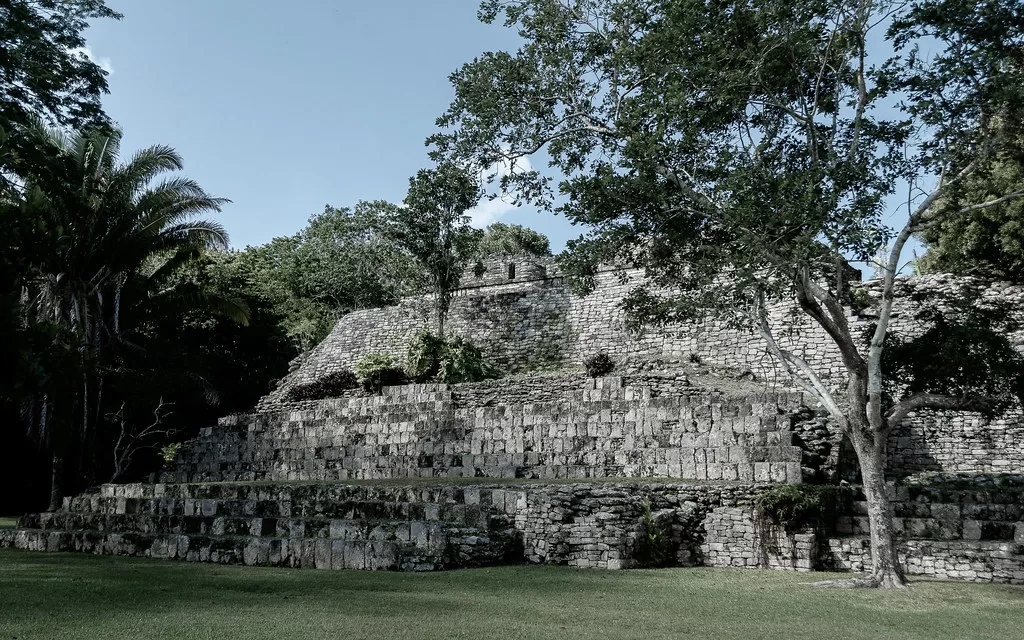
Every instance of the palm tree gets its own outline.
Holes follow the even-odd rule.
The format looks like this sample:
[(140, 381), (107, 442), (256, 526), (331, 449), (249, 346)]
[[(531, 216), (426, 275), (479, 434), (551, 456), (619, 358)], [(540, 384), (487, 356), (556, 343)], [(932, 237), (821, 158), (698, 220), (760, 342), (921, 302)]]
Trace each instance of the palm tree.
[[(183, 169), (182, 157), (169, 146), (155, 145), (139, 151), (124, 163), (119, 163), (120, 131), (85, 131), (68, 135), (36, 125), (32, 132), (40, 146), (53, 148), (60, 171), (46, 175), (24, 175), (24, 204), (33, 210), (51, 245), (26, 293), (27, 305), (37, 320), (48, 321), (61, 330), (60, 339), (71, 341), (79, 355), (77, 384), (63, 384), (62, 407), (52, 393), (42, 399), (36, 435), (53, 448), (53, 485), (50, 508), (58, 507), (64, 452), (72, 443), (80, 446), (82, 469), (86, 470), (97, 425), (102, 416), (103, 386), (102, 364), (106, 350), (124, 346), (122, 297), (129, 287), (146, 292), (165, 280), (165, 276), (209, 248), (228, 248), (228, 235), (220, 224), (196, 216), (220, 209), (227, 200), (209, 195), (193, 180), (174, 176), (157, 181), (163, 174)], [(244, 322), (247, 315), (245, 307), (220, 299), (222, 310)]]

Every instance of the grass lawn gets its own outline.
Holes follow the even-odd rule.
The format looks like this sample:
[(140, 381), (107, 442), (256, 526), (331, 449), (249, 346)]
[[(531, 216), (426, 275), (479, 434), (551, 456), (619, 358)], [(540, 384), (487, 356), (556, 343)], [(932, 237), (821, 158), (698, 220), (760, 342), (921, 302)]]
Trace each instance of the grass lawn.
[(813, 589), (803, 583), (831, 576), (771, 571), (692, 569), (610, 571), (544, 567), (508, 567), (423, 574), (268, 569), (123, 558), (0, 550), (0, 639), (187, 639), (448, 638), (755, 638), (789, 639), (892, 638), (1024, 638), (1024, 587), (946, 582), (918, 582), (908, 591)]

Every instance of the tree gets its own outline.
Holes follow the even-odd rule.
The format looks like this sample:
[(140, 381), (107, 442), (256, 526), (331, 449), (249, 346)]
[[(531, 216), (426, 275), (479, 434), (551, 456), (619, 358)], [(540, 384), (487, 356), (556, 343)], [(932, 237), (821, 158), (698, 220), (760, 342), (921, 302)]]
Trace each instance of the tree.
[[(940, 216), (940, 220), (923, 231), (920, 238), (928, 244), (927, 250), (920, 260), (922, 270), (930, 272), (946, 272), (1024, 282), (1024, 200), (1013, 200), (957, 216)], [(1003, 194), (1024, 188), (1024, 166), (1009, 158), (997, 161), (986, 175), (978, 174), (964, 180), (964, 195), (957, 200), (942, 201), (940, 205), (955, 211), (963, 206), (963, 202), (982, 202), (998, 198)]]
[(297, 294), (328, 310), (330, 323), (327, 327), (328, 332), (340, 315), (359, 309), (378, 307), (394, 304), (404, 296), (416, 290), (421, 283), (421, 274), (412, 257), (376, 228), (376, 220), (364, 210), (326, 206), (323, 212), (311, 217), (308, 226), (301, 232), (301, 241), (295, 253), (294, 289)]
[(421, 274), (413, 259), (376, 228), (376, 218), (362, 209), (338, 208), (327, 205), (323, 212), (310, 217), (308, 226), (295, 235), (275, 238), (268, 243), (222, 257), (222, 268), (233, 273), (246, 283), (246, 287), (264, 297), (282, 318), (283, 326), (303, 352), (321, 343), (341, 315), (355, 310), (392, 304), (420, 287)]
[(512, 225), (496, 222), (487, 226), (476, 251), (481, 258), (493, 255), (505, 255), (522, 254), (541, 257), (551, 256), (548, 237), (540, 233), (520, 225)]
[[(61, 171), (24, 175), (24, 206), (30, 211), (38, 226), (52, 231), (41, 238), (49, 245), (37, 253), (33, 277), (25, 283), (26, 311), (34, 320), (49, 322), (55, 327), (54, 348), (76, 352), (74, 367), (48, 366), (50, 384), (38, 401), (39, 408), (31, 427), (38, 442), (53, 452), (52, 508), (58, 507), (65, 457), (74, 447), (79, 450), (78, 469), (87, 477), (92, 473), (97, 425), (103, 420), (104, 368), (132, 345), (124, 339), (123, 312), (132, 306), (150, 303), (160, 295), (158, 283), (206, 249), (227, 246), (227, 234), (219, 224), (194, 218), (205, 211), (219, 211), (225, 199), (211, 197), (194, 181), (176, 176), (151, 185), (161, 174), (182, 169), (182, 159), (172, 148), (158, 145), (137, 152), (127, 163), (118, 164), (120, 133), (91, 130), (70, 135), (36, 126), (31, 134), (38, 147), (57, 150), (53, 165)], [(247, 320), (248, 310), (229, 299), (206, 299), (242, 323)]]
[[(989, 399), (970, 388), (951, 395), (925, 390), (891, 398), (885, 394), (882, 361), (896, 291), (894, 286), (905, 241), (941, 219), (992, 207), (1021, 195), (1019, 190), (945, 212), (936, 201), (963, 193), (963, 181), (989, 167), (999, 152), (1018, 152), (1024, 89), (1024, 8), (1020, 2), (925, 0), (911, 3), (825, 0), (484, 0), (479, 14), (486, 23), (501, 19), (526, 41), (516, 53), (485, 53), (450, 76), (457, 94), (432, 140), (435, 156), (478, 166), (508, 163), (544, 148), (561, 179), (562, 204), (555, 205), (553, 181), (535, 170), (502, 175), (502, 189), (592, 226), (593, 232), (572, 244), (564, 266), (585, 284), (598, 262), (640, 266), (646, 274), (627, 299), (626, 308), (637, 321), (666, 322), (713, 314), (755, 329), (785, 371), (828, 410), (857, 453), (869, 508), (873, 563), (868, 585), (905, 586), (894, 543), (892, 508), (884, 490), (886, 435), (910, 413), (922, 409), (990, 409)], [(831, 338), (846, 368), (847, 382), (837, 390), (782, 340), (767, 311), (773, 300), (791, 300)], [(889, 241), (876, 326), (866, 343), (851, 331), (843, 304), (849, 299), (846, 258), (866, 260)], [(906, 221), (896, 232), (886, 224), (887, 201), (899, 183), (909, 184)]]
[(0, 65), (0, 126), (9, 127), (13, 124), (26, 124), (34, 117), (46, 117), (56, 124), (84, 127), (108, 123), (100, 104), (101, 95), (107, 92), (106, 73), (84, 53), (85, 43), (83, 33), (92, 19), (120, 19), (121, 15), (108, 8), (103, 0), (0, 0)]
[(441, 164), (437, 168), (421, 170), (409, 180), (410, 186), (402, 206), (381, 201), (361, 203), (356, 211), (377, 217), (379, 227), (382, 233), (414, 258), (426, 275), (434, 301), (434, 309), (438, 336), (444, 336), (445, 323), (454, 290), (458, 287), (463, 272), (469, 263), (480, 240), (480, 232), (470, 227), (466, 212), (478, 203), (482, 194), (481, 186), (473, 174), (453, 164)]

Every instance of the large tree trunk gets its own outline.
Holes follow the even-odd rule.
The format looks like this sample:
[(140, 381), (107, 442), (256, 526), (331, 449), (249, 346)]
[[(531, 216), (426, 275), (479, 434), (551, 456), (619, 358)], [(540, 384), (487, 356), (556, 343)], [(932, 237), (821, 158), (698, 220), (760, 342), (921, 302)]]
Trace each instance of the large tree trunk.
[(884, 468), (886, 444), (883, 437), (872, 438), (855, 429), (850, 437), (858, 457), (867, 504), (871, 539), (872, 565), (870, 581), (877, 586), (893, 588), (907, 587), (907, 583), (896, 550), (892, 504), (885, 490)]
[(63, 459), (60, 455), (54, 454), (52, 459), (51, 474), (51, 488), (49, 505), (46, 511), (55, 512), (61, 507), (62, 499), (62, 491)]

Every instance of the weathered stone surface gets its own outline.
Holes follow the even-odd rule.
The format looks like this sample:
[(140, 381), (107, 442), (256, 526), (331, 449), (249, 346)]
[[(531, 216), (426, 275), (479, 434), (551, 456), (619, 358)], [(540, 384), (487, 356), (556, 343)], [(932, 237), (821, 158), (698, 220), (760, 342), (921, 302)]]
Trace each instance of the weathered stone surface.
[[(786, 376), (774, 363), (758, 337), (714, 321), (649, 329), (639, 334), (628, 332), (620, 303), (634, 284), (622, 282), (614, 271), (598, 272), (594, 292), (582, 298), (571, 294), (553, 260), (500, 256), (490, 261), (482, 279), (467, 274), (454, 300), (449, 325), (452, 330), (475, 340), (502, 371), (511, 372), (551, 365), (578, 367), (584, 357), (603, 350), (620, 362), (632, 357), (685, 357), (749, 372), (755, 379), (786, 385)], [(1024, 469), (1024, 417), (1019, 410), (989, 422), (974, 414), (929, 413), (912, 416), (890, 435), (890, 468), (906, 473), (924, 470), (968, 472), (1015, 473)], [(429, 299), (411, 297), (395, 307), (359, 311), (341, 318), (334, 330), (260, 405), (261, 410), (279, 406), (288, 388), (349, 366), (367, 352), (387, 352), (403, 358), (407, 342), (418, 328), (430, 325)], [(923, 304), (933, 308), (951, 308), (950, 301), (969, 300), (980, 307), (997, 301), (1019, 310), (1024, 321), (1024, 286), (943, 275), (899, 279), (891, 331), (910, 338), (923, 330), (917, 314)], [(782, 346), (795, 349), (831, 384), (843, 385), (846, 371), (830, 338), (791, 305), (778, 305), (770, 313)], [(854, 335), (876, 320), (871, 305), (861, 310), (848, 309)], [(858, 283), (868, 301), (878, 301), (879, 282)], [(1007, 334), (1013, 343), (1024, 350), (1024, 330)], [(515, 278), (508, 279), (508, 264), (515, 264)], [(811, 438), (816, 446), (827, 439), (820, 434)]]
[(172, 468), (161, 477), (166, 482), (472, 477), (569, 478), (606, 477), (658, 477), (709, 480), (796, 482), (801, 481), (801, 450), (792, 444), (789, 413), (802, 403), (802, 394), (779, 392), (736, 397), (694, 393), (652, 396), (650, 387), (624, 385), (621, 377), (590, 379), (553, 377), (540, 392), (547, 400), (529, 401), (534, 389), (530, 386), (508, 401), (501, 390), (496, 401), (466, 405), (468, 397), (481, 401), (474, 385), (467, 395), (463, 385), (412, 385), (386, 388), (382, 396), (343, 398), (302, 404), (304, 408), (231, 417), (184, 446)]
[[(664, 542), (664, 563), (683, 566), (766, 567), (794, 570), (829, 568), (861, 571), (870, 565), (866, 536), (821, 539), (811, 531), (790, 534), (759, 524), (752, 508), (757, 495), (772, 485), (659, 482), (549, 484), (410, 485), (282, 484), (105, 485), (97, 492), (68, 499), (59, 512), (24, 516), (18, 530), (0, 530), (0, 545), (39, 551), (73, 551), (220, 563), (313, 568), (417, 571), (523, 562), (615, 569), (636, 566), (643, 559), (641, 546), (652, 534)], [(1021, 583), (1024, 560), (1020, 543), (1013, 540), (1021, 524), (1009, 528), (1010, 538), (994, 542), (956, 539), (906, 541), (901, 551), (908, 573), (970, 580)], [(997, 492), (955, 491), (927, 495), (948, 502), (923, 503), (907, 488), (894, 488), (896, 512), (908, 513), (924, 504), (932, 515), (950, 516), (955, 508), (1007, 518), (1009, 512), (991, 510), (992, 505), (1012, 506), (1012, 498)], [(185, 505), (212, 501), (217, 517), (187, 512)], [(982, 529), (995, 521), (981, 519)]]
[[(1024, 584), (1024, 549), (1021, 545), (1010, 542), (907, 540), (898, 545), (898, 551), (906, 574), (980, 582)], [(830, 538), (824, 541), (825, 547), (822, 562), (823, 568), (857, 571), (870, 571), (871, 566), (870, 539), (865, 537), (850, 538)]]

